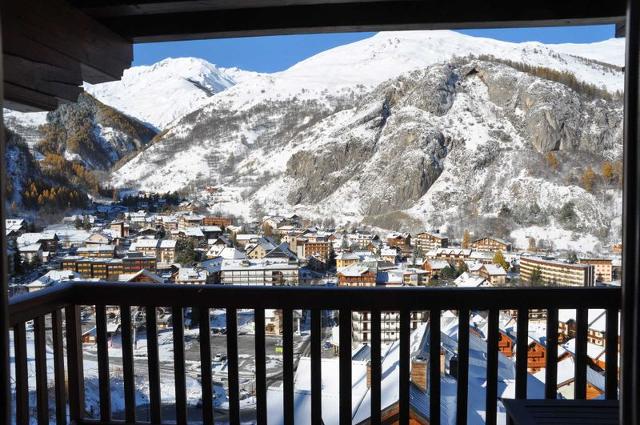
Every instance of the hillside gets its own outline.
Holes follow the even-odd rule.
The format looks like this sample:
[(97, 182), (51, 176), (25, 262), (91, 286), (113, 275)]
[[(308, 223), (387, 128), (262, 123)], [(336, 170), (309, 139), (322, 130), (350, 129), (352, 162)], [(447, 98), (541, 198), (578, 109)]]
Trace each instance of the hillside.
[[(77, 207), (86, 204), (89, 194), (97, 195), (104, 186), (104, 178), (118, 161), (124, 160), (144, 147), (156, 135), (156, 131), (83, 93), (75, 104), (64, 104), (48, 114), (20, 114), (10, 111), (7, 123), (7, 158), (10, 181), (8, 192), (10, 202), (14, 205), (29, 209), (38, 209), (44, 206), (67, 208)], [(69, 200), (64, 194), (67, 190), (72, 191), (77, 199)]]
[[(265, 211), (295, 211), (319, 218), (331, 216), (339, 222), (364, 223), (384, 229), (438, 229), (456, 238), (467, 228), (513, 239), (520, 247), (533, 238), (542, 246), (555, 239), (556, 247), (591, 251), (620, 237), (620, 179), (623, 70), (620, 66), (624, 45), (618, 39), (587, 45), (545, 45), (538, 43), (508, 43), (445, 31), (384, 32), (362, 41), (328, 50), (275, 74), (259, 74), (217, 67), (197, 59), (169, 59), (152, 66), (130, 69), (121, 82), (86, 87), (101, 100), (162, 131), (154, 140), (129, 150), (135, 154), (117, 162), (110, 181), (113, 186), (164, 192), (178, 190), (207, 202), (214, 209), (255, 218)], [(203, 189), (216, 186), (214, 195)]]

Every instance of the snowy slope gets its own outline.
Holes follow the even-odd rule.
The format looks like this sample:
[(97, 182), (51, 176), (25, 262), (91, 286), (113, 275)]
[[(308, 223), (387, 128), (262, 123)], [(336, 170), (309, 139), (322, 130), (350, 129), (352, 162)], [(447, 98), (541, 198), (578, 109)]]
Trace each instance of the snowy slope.
[(610, 55), (617, 58), (620, 53), (624, 54), (624, 40), (615, 40), (601, 43), (587, 44), (572, 47), (568, 45), (557, 45), (547, 46), (538, 42), (512, 43), (478, 37), (473, 37), (451, 31), (405, 31), (379, 33), (370, 38), (323, 52), (299, 63), (278, 75), (300, 84), (333, 87), (361, 84), (374, 85), (412, 69), (422, 68), (457, 57), (473, 55), (492, 55), (497, 57), (560, 70), (568, 70), (574, 72), (579, 79), (615, 90), (623, 88), (616, 73), (597, 74), (591, 65), (567, 56), (555, 54), (563, 49), (572, 54), (602, 60), (602, 53), (611, 50)]
[[(487, 55), (499, 58), (572, 73), (581, 81), (615, 92), (624, 89), (621, 69), (592, 61), (559, 51), (562, 47), (555, 49), (538, 42), (512, 43), (466, 35), (451, 31), (438, 31), (416, 31), (382, 32), (363, 40), (331, 49), (304, 60), (281, 72), (270, 74), (258, 74), (212, 97), (205, 102), (212, 110), (222, 106), (229, 109), (246, 110), (263, 101), (302, 99), (321, 99), (329, 103), (337, 97), (363, 94), (384, 81), (409, 71), (423, 68), (459, 57)], [(612, 44), (612, 49), (624, 50), (620, 42)], [(588, 53), (590, 44), (585, 44), (583, 48)]]
[(153, 65), (134, 67), (125, 71), (121, 80), (97, 85), (85, 84), (85, 89), (99, 100), (127, 114), (152, 125), (159, 129), (164, 129), (168, 123), (192, 111), (214, 94), (222, 91), (241, 81), (252, 78), (255, 74), (234, 68), (230, 69), (219, 68), (202, 59), (194, 58), (169, 58)]
[(555, 44), (546, 45), (550, 48), (559, 52), (591, 59), (618, 66), (625, 66), (625, 38), (613, 38), (611, 39), (599, 42), (579, 44), (575, 43)]

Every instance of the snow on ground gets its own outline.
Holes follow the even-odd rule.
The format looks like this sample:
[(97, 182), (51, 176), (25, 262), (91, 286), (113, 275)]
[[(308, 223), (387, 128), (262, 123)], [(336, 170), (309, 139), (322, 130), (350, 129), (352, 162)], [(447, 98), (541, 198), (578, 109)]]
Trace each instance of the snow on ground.
[(591, 43), (576, 43), (554, 44), (548, 44), (547, 47), (559, 52), (582, 57), (618, 66), (625, 66), (625, 38), (613, 38), (607, 40)]
[(236, 84), (233, 75), (242, 80), (253, 74), (236, 69), (227, 74), (224, 68), (219, 68), (201, 58), (167, 58), (153, 65), (133, 67), (125, 71), (121, 80), (94, 85), (85, 83), (85, 90), (104, 103), (116, 108), (123, 112), (150, 124), (162, 130), (170, 122), (198, 108), (207, 98)]
[(515, 230), (510, 235), (515, 248), (520, 249), (527, 249), (529, 245), (529, 238), (533, 237), (537, 241), (544, 240), (553, 242), (553, 249), (558, 250), (569, 250), (584, 253), (596, 253), (601, 248), (600, 242), (596, 237), (573, 232), (551, 225), (543, 227), (537, 226), (532, 226)]

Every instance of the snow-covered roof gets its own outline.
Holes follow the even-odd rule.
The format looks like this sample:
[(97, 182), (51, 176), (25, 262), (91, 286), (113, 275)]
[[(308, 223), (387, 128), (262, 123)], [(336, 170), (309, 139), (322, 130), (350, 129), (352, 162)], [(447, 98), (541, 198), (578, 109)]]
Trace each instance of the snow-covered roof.
[(222, 271), (241, 270), (298, 270), (298, 264), (289, 263), (288, 259), (284, 258), (271, 258), (265, 259), (253, 259), (249, 260), (247, 259), (239, 260), (235, 259), (229, 260), (223, 260), (221, 268)]
[(19, 247), (19, 251), (24, 253), (31, 252), (37, 252), (41, 250), (42, 248), (42, 244), (40, 243), (35, 243)]
[(506, 272), (502, 266), (495, 264), (484, 264), (483, 269), (491, 276), (506, 276)]
[(483, 277), (477, 276), (472, 275), (467, 272), (464, 272), (458, 277), (454, 280), (454, 284), (459, 287), (476, 287), (487, 286), (487, 282)]
[(135, 273), (126, 274), (122, 274), (118, 276), (118, 280), (122, 282), (129, 282), (135, 279), (140, 276), (144, 276), (149, 279), (156, 283), (165, 283), (164, 279), (156, 274), (149, 271), (145, 269), (143, 269)]
[(335, 259), (338, 260), (359, 260), (360, 258), (357, 254), (350, 252), (342, 252), (338, 254)]
[(77, 252), (80, 253), (95, 253), (108, 252), (112, 252), (116, 249), (114, 245), (88, 245), (86, 246), (77, 248)]
[(365, 273), (369, 271), (369, 267), (364, 265), (358, 264), (353, 264), (346, 267), (341, 268), (338, 273), (338, 274), (342, 275), (346, 277), (360, 277)]
[(214, 225), (211, 225), (207, 226), (201, 226), (202, 231), (205, 232), (222, 232), (222, 229), (218, 226)]
[(225, 247), (219, 252), (218, 256), (226, 260), (241, 260), (246, 258), (246, 254), (243, 252), (233, 247)]
[(439, 260), (429, 259), (427, 261), (433, 270), (434, 269), (443, 269), (451, 265), (447, 261), (443, 260)]
[(177, 282), (184, 281), (206, 281), (208, 273), (205, 269), (201, 269), (188, 267), (183, 267), (178, 270), (178, 273), (176, 279)]
[(32, 287), (43, 287), (62, 282), (79, 278), (81, 276), (77, 273), (72, 271), (66, 270), (52, 270), (43, 275), (25, 286)]
[(169, 239), (165, 239), (160, 241), (159, 247), (163, 249), (174, 249), (176, 246), (177, 242), (178, 241)]
[(23, 246), (32, 245), (39, 242), (46, 241), (52, 241), (56, 237), (56, 233), (37, 232), (39, 233), (24, 233), (16, 239), (17, 244), (19, 247)]

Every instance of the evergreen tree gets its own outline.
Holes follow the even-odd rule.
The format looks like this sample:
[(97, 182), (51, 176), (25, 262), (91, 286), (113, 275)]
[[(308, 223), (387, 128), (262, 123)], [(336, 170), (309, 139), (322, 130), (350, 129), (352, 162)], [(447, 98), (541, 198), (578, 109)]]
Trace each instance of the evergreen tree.
[(542, 273), (539, 267), (536, 267), (533, 271), (530, 278), (529, 284), (532, 286), (541, 286), (544, 284), (542, 276)]
[(176, 244), (176, 250), (175, 261), (180, 264), (185, 265), (190, 265), (197, 261), (197, 251), (196, 253), (193, 240), (189, 239), (179, 239)]

